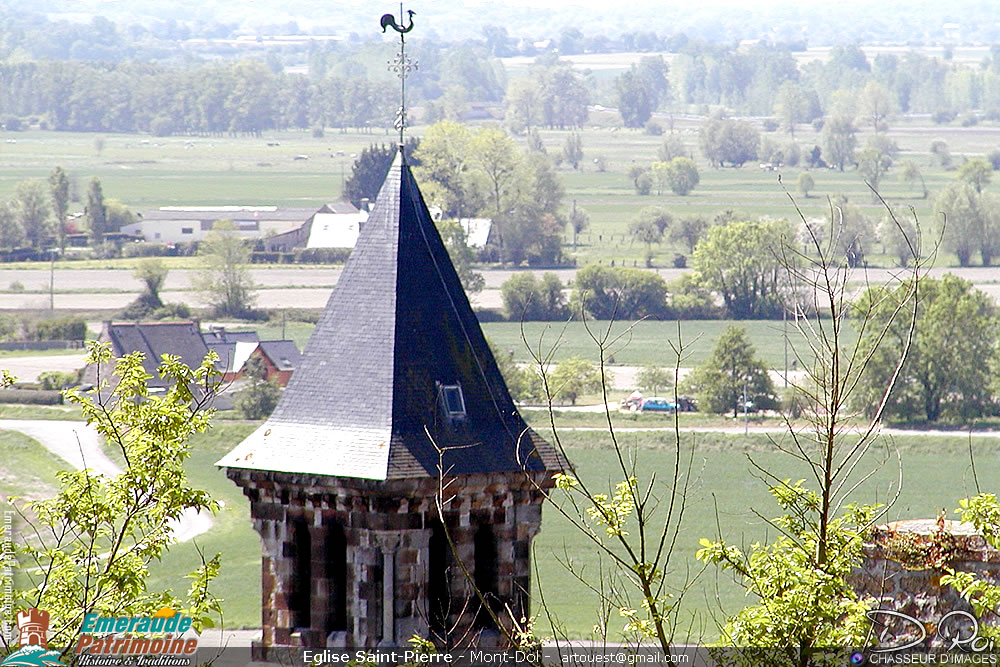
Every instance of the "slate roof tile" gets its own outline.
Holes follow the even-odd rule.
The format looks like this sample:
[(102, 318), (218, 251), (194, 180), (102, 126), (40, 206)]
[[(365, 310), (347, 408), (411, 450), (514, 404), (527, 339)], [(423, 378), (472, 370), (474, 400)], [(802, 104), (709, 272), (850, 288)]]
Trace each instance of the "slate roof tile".
[[(228, 467), (321, 474), (374, 479), (467, 474), (562, 468), (566, 464), (554, 449), (528, 427), (514, 405), (474, 313), (408, 166), (398, 154), (367, 222), (288, 385), (270, 418), (216, 465)], [(448, 387), (461, 387), (465, 411), (461, 416), (448, 414), (445, 397)]]

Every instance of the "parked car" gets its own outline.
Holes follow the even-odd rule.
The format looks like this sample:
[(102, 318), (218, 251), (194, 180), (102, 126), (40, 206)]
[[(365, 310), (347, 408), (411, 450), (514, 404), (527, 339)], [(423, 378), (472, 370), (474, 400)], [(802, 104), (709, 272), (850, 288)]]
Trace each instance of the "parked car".
[(643, 400), (640, 411), (644, 412), (648, 411), (653, 412), (670, 412), (675, 411), (677, 406), (669, 399), (658, 397), (651, 397)]
[(694, 401), (691, 397), (685, 396), (681, 396), (677, 398), (679, 410), (683, 412), (693, 412), (697, 411), (697, 407)]

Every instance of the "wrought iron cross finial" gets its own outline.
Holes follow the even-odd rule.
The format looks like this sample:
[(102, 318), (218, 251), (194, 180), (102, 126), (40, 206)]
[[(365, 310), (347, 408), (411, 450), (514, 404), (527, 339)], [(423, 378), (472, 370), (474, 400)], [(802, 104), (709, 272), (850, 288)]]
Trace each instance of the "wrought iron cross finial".
[(400, 3), (400, 23), (397, 23), (395, 17), (391, 14), (384, 14), (381, 18), (380, 22), (383, 32), (390, 27), (400, 34), (400, 49), (393, 60), (388, 61), (388, 69), (394, 72), (399, 76), (401, 83), (401, 89), (400, 106), (393, 126), (399, 131), (401, 146), (404, 141), (404, 133), (406, 125), (406, 79), (411, 71), (418, 68), (418, 63), (410, 59), (405, 52), (405, 34), (413, 30), (413, 17), (416, 13), (411, 10), (406, 11), (409, 21), (409, 25), (404, 27), (402, 24), (404, 19), (402, 3)]

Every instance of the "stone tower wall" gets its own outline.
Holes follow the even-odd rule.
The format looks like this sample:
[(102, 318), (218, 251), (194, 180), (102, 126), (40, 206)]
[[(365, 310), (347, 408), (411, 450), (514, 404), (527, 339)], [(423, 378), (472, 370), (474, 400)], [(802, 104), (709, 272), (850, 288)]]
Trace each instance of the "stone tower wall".
[[(228, 474), (251, 500), (251, 517), (262, 541), (262, 646), (327, 646), (374, 647), (381, 644), (402, 645), (413, 635), (429, 637), (428, 586), (434, 525), (441, 523), (435, 502), (438, 480), (426, 478), (383, 482), (229, 469)], [(460, 560), (475, 577), (476, 534), (480, 526), (490, 526), (495, 546), (496, 609), (509, 608), (527, 613), (530, 588), (530, 542), (540, 528), (542, 495), (533, 484), (548, 485), (549, 473), (533, 473), (533, 481), (519, 473), (462, 476), (449, 480), (443, 521)], [(449, 641), (470, 643), (483, 620), (470, 582), (455, 566), (447, 585)], [(308, 590), (308, 625), (302, 625), (302, 591)], [(337, 619), (337, 596), (342, 595), (343, 619)], [(311, 572), (306, 583), (298, 571), (305, 566)], [(387, 613), (386, 602), (392, 605), (392, 614)], [(308, 557), (300, 552), (309, 546)]]

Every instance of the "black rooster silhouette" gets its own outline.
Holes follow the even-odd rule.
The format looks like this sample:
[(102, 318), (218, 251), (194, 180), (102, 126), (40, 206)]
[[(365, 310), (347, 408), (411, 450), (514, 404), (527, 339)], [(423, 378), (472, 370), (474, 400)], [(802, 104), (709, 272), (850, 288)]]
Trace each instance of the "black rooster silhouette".
[(395, 22), (395, 17), (391, 14), (384, 14), (381, 18), (380, 22), (383, 32), (384, 33), (388, 27), (391, 27), (399, 33), (407, 33), (413, 29), (413, 21), (412, 17), (416, 14), (411, 10), (406, 10), (410, 21), (409, 26), (405, 27), (405, 28)]

